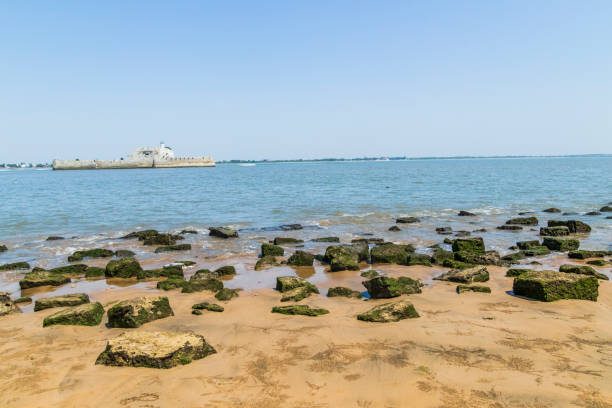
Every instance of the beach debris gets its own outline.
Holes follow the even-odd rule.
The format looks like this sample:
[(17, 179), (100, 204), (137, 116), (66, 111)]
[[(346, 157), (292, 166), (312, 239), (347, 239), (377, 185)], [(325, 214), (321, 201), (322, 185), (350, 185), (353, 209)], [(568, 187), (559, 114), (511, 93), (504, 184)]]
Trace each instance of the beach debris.
[(418, 318), (419, 316), (412, 303), (406, 300), (400, 300), (400, 301), (381, 304), (374, 307), (364, 313), (358, 315), (357, 319), (362, 321), (371, 322), (381, 322), (379, 323), (396, 322), (404, 319), (413, 318)]
[(175, 315), (174, 314), (167, 297), (137, 297), (132, 299), (122, 301), (116, 304), (108, 310), (108, 327), (115, 328), (136, 328), (151, 321)]
[(101, 303), (97, 302), (93, 303), (86, 303), (59, 311), (43, 319), (43, 327), (46, 327), (54, 325), (71, 325), (92, 326), (96, 326), (100, 324), (104, 313), (104, 309)]
[(74, 294), (69, 294), (37, 299), (34, 306), (34, 311), (38, 311), (50, 308), (62, 307), (67, 306), (75, 306), (91, 302), (90, 301), (89, 296), (84, 293), (72, 293)]
[(548, 302), (564, 299), (578, 299), (596, 301), (598, 297), (598, 291), (599, 283), (596, 277), (569, 273), (550, 271), (545, 270), (543, 271), (529, 271), (514, 278), (513, 289), (514, 294), (517, 295)]
[(372, 298), (376, 299), (383, 298), (390, 298), (397, 297), (404, 294), (413, 294), (422, 292), (423, 283), (419, 280), (415, 280), (407, 277), (394, 278), (385, 276), (380, 276), (361, 282), (365, 287)]

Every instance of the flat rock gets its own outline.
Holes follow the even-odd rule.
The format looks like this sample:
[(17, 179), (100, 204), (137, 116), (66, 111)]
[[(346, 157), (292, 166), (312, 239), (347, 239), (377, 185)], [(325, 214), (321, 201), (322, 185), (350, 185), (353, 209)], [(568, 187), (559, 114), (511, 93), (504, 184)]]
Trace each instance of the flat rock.
[(296, 315), (313, 316), (311, 317), (327, 314), (330, 312), (326, 309), (320, 308), (311, 308), (306, 305), (291, 305), (289, 306), (276, 306), (272, 308), (272, 313), (276, 313), (290, 315)]
[(230, 228), (224, 227), (210, 227), (209, 230), (209, 235), (212, 236), (225, 239), (232, 238), (238, 238), (238, 233), (234, 230)]
[(361, 292), (344, 287), (333, 287), (328, 290), (327, 296), (330, 297), (343, 297), (360, 299), (363, 297), (362, 296)]
[(48, 271), (41, 270), (26, 273), (23, 279), (19, 283), (21, 289), (25, 289), (42, 286), (59, 286), (71, 282), (70, 278), (59, 274)]
[(590, 276), (550, 271), (528, 271), (516, 277), (513, 284), (513, 293), (517, 295), (544, 301), (549, 302), (564, 299), (579, 299), (596, 301), (598, 297), (598, 291), (599, 283), (596, 277)]
[(108, 326), (114, 328), (134, 328), (139, 327), (143, 324), (159, 319), (174, 315), (173, 311), (171, 308), (167, 297), (139, 297), (119, 302), (108, 310)]
[(75, 294), (70, 294), (55, 296), (46, 298), (36, 299), (34, 307), (34, 311), (38, 311), (50, 308), (70, 306), (75, 306), (91, 302), (90, 301), (89, 296), (84, 293), (73, 293)]
[(405, 294), (410, 294), (421, 293), (421, 289), (423, 285), (420, 280), (416, 280), (406, 277), (395, 278), (383, 276), (379, 276), (369, 280), (362, 282), (365, 287), (372, 298), (390, 298), (399, 296)]
[(416, 217), (400, 217), (396, 219), (396, 223), (403, 223), (405, 224), (416, 223), (420, 222), (420, 219)]
[(404, 319), (420, 317), (419, 316), (412, 303), (406, 300), (400, 300), (400, 301), (382, 304), (376, 306), (364, 313), (358, 315), (356, 319), (369, 322), (379, 322), (383, 323), (390, 322), (396, 322)]
[(43, 321), (43, 327), (47, 327), (53, 325), (71, 325), (92, 326), (96, 326), (101, 323), (104, 312), (104, 307), (98, 302), (93, 303), (87, 303), (65, 309), (57, 312), (47, 317)]
[(477, 267), (469, 268), (461, 270), (452, 270), (440, 276), (433, 278), (437, 280), (447, 281), (461, 283), (484, 282), (489, 280), (489, 273), (486, 267), (479, 266)]

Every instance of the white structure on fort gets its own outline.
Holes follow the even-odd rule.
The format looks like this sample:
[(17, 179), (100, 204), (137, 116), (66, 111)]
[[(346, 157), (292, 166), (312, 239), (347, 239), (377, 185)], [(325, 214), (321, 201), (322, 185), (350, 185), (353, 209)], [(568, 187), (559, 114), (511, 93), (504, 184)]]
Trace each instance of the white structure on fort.
[(213, 157), (175, 157), (172, 149), (161, 142), (159, 147), (148, 148), (148, 147), (136, 149), (132, 154), (125, 159), (115, 160), (63, 160), (55, 159), (53, 162), (53, 170), (59, 170), (100, 169), (119, 169), (142, 168), (161, 168), (184, 167), (214, 167), (215, 163)]

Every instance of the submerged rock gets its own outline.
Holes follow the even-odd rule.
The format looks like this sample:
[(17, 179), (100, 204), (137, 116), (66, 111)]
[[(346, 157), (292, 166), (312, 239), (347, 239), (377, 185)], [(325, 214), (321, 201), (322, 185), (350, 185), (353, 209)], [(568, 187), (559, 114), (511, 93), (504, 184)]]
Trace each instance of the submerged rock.
[(396, 322), (404, 319), (413, 318), (418, 318), (419, 316), (412, 303), (406, 300), (401, 300), (396, 302), (386, 303), (376, 306), (364, 313), (358, 315), (357, 319), (362, 321), (371, 322), (379, 322), (383, 323), (390, 322)]
[(30, 265), (26, 262), (15, 262), (17, 263), (12, 263), (0, 265), (0, 271), (19, 270), (21, 270), (30, 269)]
[(304, 242), (303, 240), (290, 237), (275, 237), (273, 241), (274, 245), (289, 245), (302, 243)]
[(553, 207), (552, 207), (543, 210), (541, 211), (548, 213), (561, 213), (561, 210), (557, 208)]
[(608, 276), (604, 274), (598, 272), (590, 266), (586, 265), (579, 265), (565, 264), (560, 266), (559, 271), (565, 273), (572, 273), (576, 274), (593, 276), (599, 279), (605, 280), (609, 280)]
[(105, 350), (98, 357), (95, 363), (112, 366), (124, 366), (166, 369), (181, 365), (189, 364), (194, 360), (200, 359), (217, 352), (214, 348), (206, 342), (203, 336), (193, 333), (147, 332), (137, 331), (123, 333), (114, 339), (109, 340)]
[(224, 227), (209, 227), (209, 236), (212, 236), (221, 238), (225, 239), (232, 238), (238, 238), (238, 233), (234, 230), (230, 228)]
[(541, 227), (540, 230), (540, 235), (543, 236), (568, 236), (570, 235), (570, 231), (568, 227), (564, 226), (558, 226), (554, 227)]
[(380, 276), (363, 282), (362, 283), (366, 288), (371, 297), (376, 299), (379, 298), (390, 298), (399, 296), (405, 294), (410, 294), (421, 293), (421, 288), (423, 287), (423, 283), (419, 280), (415, 280), (407, 277), (393, 278), (384, 276)]
[(217, 304), (206, 302), (196, 304), (192, 305), (192, 309), (195, 310), (205, 310), (215, 312), (222, 312), (224, 311), (224, 307)]
[(38, 311), (50, 308), (62, 307), (67, 306), (75, 306), (91, 302), (90, 301), (89, 296), (84, 293), (73, 293), (75, 294), (70, 294), (55, 296), (46, 298), (36, 299), (34, 307), (34, 311)]
[(8, 315), (8, 314), (20, 312), (19, 306), (16, 306), (17, 301), (11, 300), (10, 295), (6, 292), (0, 292), (0, 316)]
[(302, 230), (303, 228), (304, 227), (300, 224), (296, 224), (298, 223), (294, 224), (286, 224), (279, 226), (280, 229), (285, 231), (296, 230)]
[(362, 298), (362, 294), (358, 291), (354, 290), (344, 287), (333, 287), (328, 290), (327, 296), (330, 297), (343, 297), (360, 299)]
[(159, 319), (174, 315), (173, 311), (171, 308), (167, 297), (138, 297), (119, 302), (108, 310), (108, 327), (115, 328), (136, 328), (146, 323)]
[(484, 282), (489, 280), (489, 273), (486, 267), (480, 266), (461, 270), (453, 270), (443, 274), (443, 275), (433, 278), (436, 280), (440, 280), (461, 283)]
[(582, 233), (588, 233), (591, 231), (591, 227), (587, 224), (580, 221), (574, 220), (548, 220), (548, 227), (567, 226), (571, 234)]
[(165, 252), (176, 251), (191, 250), (192, 248), (191, 244), (178, 244), (176, 245), (171, 245), (163, 246), (156, 248), (155, 253), (161, 253)]
[(390, 227), (389, 226), (388, 231), (394, 232), (398, 232), (402, 230), (397, 226), (395, 225)]
[(283, 256), (284, 254), (284, 249), (281, 247), (277, 245), (267, 243), (263, 243), (261, 247), (261, 257), (272, 256)]
[(580, 244), (579, 240), (575, 239), (565, 239), (550, 237), (544, 237), (543, 240), (542, 245), (545, 246), (552, 251), (558, 251), (563, 252), (575, 250), (579, 248)]
[(459, 294), (470, 291), (473, 292), (487, 293), (491, 293), (491, 289), (489, 287), (478, 285), (458, 285), (456, 288), (456, 292)]
[(60, 286), (67, 283), (70, 283), (70, 278), (57, 273), (53, 273), (49, 271), (40, 270), (31, 272), (25, 274), (24, 278), (19, 282), (21, 289), (27, 289), (35, 287), (44, 286)]
[(584, 214), (587, 216), (596, 216), (601, 215), (601, 212), (597, 211), (591, 211)]
[(522, 225), (537, 226), (539, 223), (537, 218), (535, 217), (520, 217), (516, 218), (513, 218), (507, 221), (506, 220), (506, 225)]
[(46, 239), (46, 241), (53, 241), (60, 240), (64, 240), (65, 238), (61, 236), (48, 236)]
[(288, 265), (299, 266), (312, 266), (314, 259), (314, 255), (307, 252), (297, 250), (287, 261)]
[(548, 302), (564, 299), (579, 299), (596, 301), (598, 297), (598, 289), (599, 283), (596, 277), (551, 271), (529, 271), (518, 276), (514, 279), (513, 288), (514, 294)]
[(450, 227), (439, 227), (435, 229), (438, 234), (444, 235), (448, 235), (452, 233), (452, 228)]
[(94, 303), (86, 303), (59, 311), (47, 317), (43, 321), (43, 327), (46, 327), (54, 325), (71, 325), (92, 326), (96, 326), (100, 324), (104, 313), (104, 309), (101, 303), (96, 302)]
[(107, 265), (106, 264), (105, 276), (109, 277), (120, 278), (129, 278), (136, 277), (144, 272), (138, 261), (134, 258), (121, 258), (123, 259), (109, 261)]
[(461, 210), (457, 215), (460, 216), (475, 216), (477, 215), (473, 213), (468, 211)]
[(325, 261), (329, 263), (332, 272), (344, 270), (359, 270), (359, 254), (353, 249), (346, 246), (331, 246), (326, 249), (325, 256)]
[(275, 256), (270, 255), (266, 255), (258, 260), (255, 265), (254, 269), (256, 270), (260, 270), (264, 268), (266, 266), (277, 266), (279, 265), (277, 261)]
[(416, 223), (420, 222), (420, 219), (416, 217), (400, 217), (396, 219), (396, 223), (404, 223), (408, 224), (412, 223)]
[(328, 310), (321, 308), (311, 308), (306, 305), (291, 305), (289, 306), (276, 306), (272, 308), (272, 313), (276, 313), (290, 315), (318, 316), (330, 313)]
[(72, 262), (84, 260), (82, 259), (86, 258), (101, 258), (110, 257), (114, 256), (115, 252), (107, 249), (99, 248), (94, 249), (78, 251), (73, 252), (73, 254), (68, 257), (68, 262)]

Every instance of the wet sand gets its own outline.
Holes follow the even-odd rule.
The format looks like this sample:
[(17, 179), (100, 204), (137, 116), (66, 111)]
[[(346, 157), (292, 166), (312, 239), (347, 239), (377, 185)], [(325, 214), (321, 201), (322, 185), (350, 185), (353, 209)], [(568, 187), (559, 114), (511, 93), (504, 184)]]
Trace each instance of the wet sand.
[[(325, 287), (343, 285), (361, 290), (359, 272), (337, 272), (320, 286), (322, 295), (305, 299), (300, 303), (329, 309), (330, 314), (318, 317), (288, 316), (269, 313), (272, 306), (280, 304), (280, 294), (271, 289), (257, 289), (240, 292), (240, 297), (229, 302), (217, 302), (210, 292), (184, 294), (174, 291), (159, 293), (168, 296), (176, 316), (146, 324), (137, 330), (193, 331), (203, 335), (218, 353), (170, 370), (98, 366), (93, 364), (109, 339), (128, 329), (107, 329), (103, 323), (98, 327), (42, 327), (42, 319), (58, 309), (0, 317), (0, 406), (5, 407), (419, 407), (579, 407), (612, 408), (612, 282), (601, 281), (599, 302), (568, 300), (546, 303), (511, 296), (512, 279), (504, 277), (506, 268), (489, 267), (491, 294), (475, 293), (455, 294), (455, 284), (438, 281), (424, 288), (422, 294), (401, 297), (411, 300), (422, 317), (393, 323), (380, 324), (357, 321), (356, 315), (387, 300), (361, 300), (325, 297)], [(93, 291), (89, 297), (106, 305), (138, 295), (154, 293), (155, 282), (144, 282), (126, 289)], [(374, 267), (389, 274), (428, 279), (442, 268), (391, 266)], [(224, 313), (205, 312), (202, 316), (191, 315), (191, 304), (209, 300), (224, 305)], [(260, 275), (276, 274), (272, 268)]]

